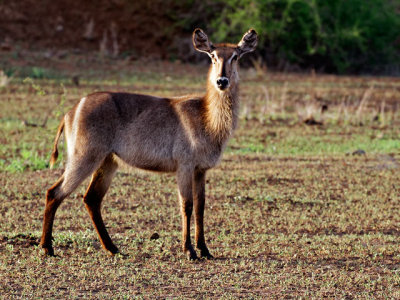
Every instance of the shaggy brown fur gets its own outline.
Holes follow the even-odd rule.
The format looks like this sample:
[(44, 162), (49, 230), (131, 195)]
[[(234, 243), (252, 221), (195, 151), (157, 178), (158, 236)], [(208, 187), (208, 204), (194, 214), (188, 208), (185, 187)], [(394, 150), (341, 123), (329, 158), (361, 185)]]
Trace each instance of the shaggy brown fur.
[(217, 164), (228, 139), (236, 125), (238, 114), (238, 85), (237, 60), (242, 55), (255, 49), (257, 41), (257, 36), (254, 30), (247, 31), (238, 45), (222, 44), (213, 46), (203, 31), (197, 28), (193, 34), (193, 42), (196, 49), (209, 55), (212, 61), (208, 77), (206, 96), (187, 96), (175, 98), (160, 98), (152, 96), (124, 93), (102, 92), (91, 94), (84, 98), (69, 112), (63, 118), (58, 129), (51, 158), (51, 165), (56, 161), (58, 154), (57, 145), (61, 134), (64, 129), (68, 148), (68, 157), (65, 172), (47, 192), (41, 244), (47, 254), (54, 255), (52, 244), (52, 228), (56, 210), (63, 200), (88, 176), (92, 174), (92, 178), (84, 198), (84, 202), (104, 248), (112, 254), (119, 252), (107, 232), (101, 214), (101, 203), (121, 160), (131, 166), (146, 170), (164, 172), (176, 172), (179, 198), (181, 203), (182, 221), (183, 250), (189, 259), (198, 259), (190, 239), (190, 220), (193, 208), (195, 212), (195, 241), (202, 257), (212, 258), (205, 242), (203, 224), (205, 200), (205, 172)]

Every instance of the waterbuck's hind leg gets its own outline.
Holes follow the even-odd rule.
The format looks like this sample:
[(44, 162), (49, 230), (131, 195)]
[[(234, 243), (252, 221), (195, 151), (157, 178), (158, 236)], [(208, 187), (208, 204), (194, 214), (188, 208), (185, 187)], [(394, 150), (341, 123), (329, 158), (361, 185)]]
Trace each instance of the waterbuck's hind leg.
[(46, 196), (46, 202), (45, 207), (43, 224), (43, 228), (40, 245), (44, 250), (45, 254), (50, 256), (54, 256), (54, 251), (52, 245), (52, 229), (54, 221), (56, 211), (59, 206), (63, 200), (66, 196), (60, 194), (60, 188), (64, 180), (64, 176), (61, 176), (55, 184), (47, 191)]
[(118, 167), (117, 163), (113, 159), (112, 155), (109, 155), (104, 161), (100, 168), (92, 175), (91, 181), (84, 197), (84, 202), (96, 230), (103, 248), (107, 250), (110, 254), (114, 254), (118, 253), (118, 249), (113, 243), (107, 231), (101, 215), (101, 206), (102, 200), (108, 189), (111, 183), (113, 177)]
[(65, 172), (53, 186), (47, 191), (46, 198), (46, 203), (43, 224), (43, 230), (40, 244), (44, 250), (45, 254), (52, 256), (55, 254), (52, 245), (52, 231), (55, 215), (58, 208), (64, 199), (74, 191), (78, 186), (82, 182), (99, 167), (105, 156), (95, 155), (97, 156), (91, 156), (73, 157), (68, 161)]
[(192, 213), (193, 207), (193, 201), (192, 184), (193, 172), (191, 171), (178, 170), (177, 173), (178, 193), (181, 206), (182, 224), (182, 247), (184, 252), (189, 260), (197, 260), (198, 258), (196, 252), (193, 247), (191, 243), (190, 232), (190, 221)]
[(206, 245), (204, 234), (204, 221), (205, 195), (205, 171), (200, 170), (196, 170), (193, 177), (193, 193), (194, 201), (195, 223), (195, 240), (196, 246), (200, 251), (200, 256), (208, 259), (212, 259), (214, 257), (210, 253)]

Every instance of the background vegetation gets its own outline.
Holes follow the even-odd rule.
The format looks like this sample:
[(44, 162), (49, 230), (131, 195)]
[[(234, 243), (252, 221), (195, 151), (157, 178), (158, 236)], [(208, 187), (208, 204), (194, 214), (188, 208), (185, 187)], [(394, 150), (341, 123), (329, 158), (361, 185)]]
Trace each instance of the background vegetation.
[(260, 33), (260, 43), (257, 53), (259, 58), (258, 65), (264, 65), (277, 70), (294, 71), (314, 69), (318, 71), (343, 73), (400, 74), (400, 2), (392, 0), (271, 0), (179, 0), (132, 1), (128, 0), (100, 1), (88, 0), (73, 2), (65, 0), (52, 1), (43, 0), (41, 5), (32, 5), (31, 0), (13, 1), (0, 2), (0, 11), (5, 19), (0, 24), (0, 48), (12, 48), (18, 52), (17, 44), (24, 48), (68, 49), (75, 51), (99, 51), (102, 55), (135, 59), (143, 57), (190, 61), (202, 60), (192, 50), (190, 37), (194, 28), (201, 27), (211, 34), (215, 42), (229, 40), (236, 43), (245, 31), (252, 26)]
[(294, 64), (301, 68), (313, 68), (330, 72), (379, 72), (398, 71), (400, 40), (400, 5), (397, 1), (383, 0), (334, 0), (330, 1), (318, 0), (221, 0), (211, 3), (212, 10), (205, 4), (201, 15), (208, 18), (200, 20), (190, 15), (188, 19), (188, 30), (203, 20), (204, 26), (212, 31), (215, 40), (224, 40), (228, 39), (239, 40), (241, 36), (248, 28), (252, 27), (256, 29), (260, 35), (260, 41), (259, 54), (268, 64), (281, 69)]

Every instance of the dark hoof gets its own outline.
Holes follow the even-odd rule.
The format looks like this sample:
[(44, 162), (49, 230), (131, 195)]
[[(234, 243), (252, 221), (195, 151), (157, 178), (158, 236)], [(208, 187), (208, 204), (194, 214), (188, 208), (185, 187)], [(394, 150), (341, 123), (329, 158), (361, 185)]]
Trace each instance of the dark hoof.
[(107, 252), (112, 256), (119, 254), (120, 254), (120, 253), (117, 247), (113, 247), (109, 249), (106, 249)]
[(55, 256), (54, 254), (54, 250), (52, 246), (42, 246), (45, 255), (48, 256), (54, 257)]
[(210, 260), (214, 259), (214, 256), (209, 253), (208, 254), (202, 255), (200, 256), (205, 259)]
[(186, 257), (187, 255), (188, 260), (193, 261), (197, 260), (199, 259), (195, 250), (191, 249), (185, 251), (186, 253)]
[(201, 250), (201, 254), (200, 252), (201, 257), (206, 259), (209, 260), (214, 259), (214, 256), (210, 254), (211, 253), (207, 250)]

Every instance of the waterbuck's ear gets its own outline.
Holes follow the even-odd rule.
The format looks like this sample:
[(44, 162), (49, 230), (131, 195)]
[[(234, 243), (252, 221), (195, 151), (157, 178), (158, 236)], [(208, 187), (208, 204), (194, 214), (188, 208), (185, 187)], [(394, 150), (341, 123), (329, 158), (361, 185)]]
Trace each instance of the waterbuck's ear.
[(245, 54), (246, 53), (254, 51), (257, 45), (258, 39), (258, 37), (256, 31), (253, 29), (251, 29), (245, 33), (240, 41), (237, 46), (237, 50), (239, 51), (239, 56), (241, 56)]
[(214, 49), (214, 47), (210, 41), (209, 42), (208, 36), (200, 29), (198, 28), (194, 30), (193, 35), (193, 44), (196, 50), (200, 51), (201, 52), (211, 53)]

